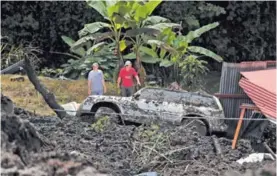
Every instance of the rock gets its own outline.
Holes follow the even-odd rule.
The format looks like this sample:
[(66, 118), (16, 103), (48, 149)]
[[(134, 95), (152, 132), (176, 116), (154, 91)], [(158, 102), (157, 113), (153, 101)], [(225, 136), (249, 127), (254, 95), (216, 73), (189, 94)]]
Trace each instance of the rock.
[(21, 160), (19, 156), (12, 153), (7, 152), (3, 151), (1, 151), (1, 168), (8, 169), (14, 168), (19, 169), (23, 169), (24, 167), (24, 165)]
[(7, 97), (2, 94), (1, 95), (1, 114), (13, 114), (14, 112), (14, 105), (11, 99)]
[(237, 162), (240, 164), (243, 164), (245, 162), (249, 163), (249, 162), (253, 163), (257, 162), (261, 162), (266, 158), (271, 158), (269, 159), (274, 160), (273, 156), (271, 154), (265, 153), (253, 153), (251, 154), (247, 157), (246, 158), (242, 158), (236, 161)]
[(31, 123), (27, 120), (22, 120), (19, 116), (13, 115), (5, 115), (5, 114), (1, 116), (1, 129), (8, 137), (8, 141), (11, 142), (15, 142), (17, 146), (18, 146), (23, 149), (21, 150), (36, 151), (34, 152), (39, 151), (42, 146), (46, 144), (45, 143), (42, 138)]

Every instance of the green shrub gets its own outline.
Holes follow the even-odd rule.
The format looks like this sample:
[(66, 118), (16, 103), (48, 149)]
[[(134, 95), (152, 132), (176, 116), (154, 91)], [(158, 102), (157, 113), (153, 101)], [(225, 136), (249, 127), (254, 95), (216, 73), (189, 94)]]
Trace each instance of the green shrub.
[(104, 116), (104, 117), (99, 118), (96, 122), (91, 125), (91, 128), (97, 132), (99, 133), (103, 132), (106, 128), (106, 127), (110, 125), (110, 118), (108, 116)]

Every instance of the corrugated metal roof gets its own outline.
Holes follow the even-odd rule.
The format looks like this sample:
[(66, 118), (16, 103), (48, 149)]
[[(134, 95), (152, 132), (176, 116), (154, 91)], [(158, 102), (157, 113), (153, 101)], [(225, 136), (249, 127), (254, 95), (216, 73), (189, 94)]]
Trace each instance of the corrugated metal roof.
[(262, 112), (265, 116), (273, 118), (277, 119), (276, 118), (276, 69), (271, 69), (273, 70), (266, 70), (247, 72), (241, 72), (241, 74), (245, 77), (240, 80), (239, 84), (243, 89), (244, 91), (255, 104)]
[(276, 94), (276, 69), (271, 69), (269, 70), (264, 70), (249, 72), (241, 72), (241, 74), (251, 82), (271, 92)]

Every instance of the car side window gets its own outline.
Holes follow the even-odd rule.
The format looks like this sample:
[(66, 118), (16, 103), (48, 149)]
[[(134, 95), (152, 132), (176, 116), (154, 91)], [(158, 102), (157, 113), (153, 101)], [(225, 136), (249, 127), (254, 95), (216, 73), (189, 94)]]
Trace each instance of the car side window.
[(163, 91), (162, 91), (158, 89), (145, 89), (141, 91), (140, 99), (141, 98), (142, 99), (158, 101), (163, 101), (164, 99), (164, 95)]

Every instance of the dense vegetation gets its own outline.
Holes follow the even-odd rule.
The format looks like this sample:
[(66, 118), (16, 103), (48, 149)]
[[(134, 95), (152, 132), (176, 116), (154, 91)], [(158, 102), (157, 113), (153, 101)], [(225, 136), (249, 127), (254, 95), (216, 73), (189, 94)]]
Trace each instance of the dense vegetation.
[[(177, 31), (176, 42), (179, 35), (186, 36), (190, 31), (194, 31), (206, 25), (211, 24), (217, 21), (219, 24), (215, 29), (209, 30), (191, 41), (190, 45), (195, 46), (200, 46), (210, 50), (222, 57), (224, 61), (231, 62), (236, 62), (252, 60), (275, 60), (276, 52), (276, 2), (272, 1), (230, 2), (212, 2), (174, 1), (176, 2), (165, 1), (154, 8), (154, 11), (146, 15), (159, 16), (168, 20), (161, 22), (173, 23), (182, 25), (182, 31)], [(78, 33), (87, 24), (95, 22), (107, 22), (100, 13), (86, 2), (55, 1), (47, 2), (35, 1), (15, 2), (1, 1), (1, 36), (4, 37), (4, 41), (9, 44), (3, 51), (1, 47), (1, 54), (6, 54), (5, 50), (14, 50), (20, 46), (31, 43), (42, 50), (40, 67), (52, 67), (60, 68), (63, 64), (65, 71), (70, 72), (70, 69), (80, 70), (70, 77), (75, 77), (88, 68), (91, 62), (95, 62), (95, 59), (85, 59), (82, 65), (78, 60), (85, 57), (73, 53), (68, 46), (69, 43), (62, 40), (62, 36), (66, 36), (72, 38), (72, 44), (77, 40), (81, 39)], [(163, 64), (152, 62), (150, 65), (149, 59), (139, 60), (143, 63), (142, 72), (154, 73), (170, 81), (183, 79), (185, 77), (177, 78), (180, 73), (186, 75), (187, 83), (199, 78), (194, 77), (207, 71), (203, 58), (209, 63), (208, 67), (213, 69), (213, 63), (216, 63), (214, 55), (205, 53), (210, 57), (203, 57), (197, 59), (192, 55), (187, 58), (185, 62), (178, 62), (172, 66), (165, 62)], [(114, 57), (113, 53), (116, 48), (118, 53), (127, 54), (133, 51), (135, 55), (126, 58), (138, 58), (139, 53), (136, 47), (128, 47), (129, 43), (122, 42), (120, 37), (117, 42), (121, 42), (121, 46), (127, 45), (122, 52), (118, 52), (120, 50), (119, 45), (106, 45), (102, 53), (111, 52), (108, 56), (102, 57), (101, 53), (95, 53), (99, 59), (101, 57), (102, 67), (107, 70), (111, 70), (116, 68), (117, 63)], [(170, 55), (169, 61), (178, 60), (178, 55), (187, 53), (185, 51), (172, 54), (168, 50), (166, 55), (163, 54), (161, 48), (155, 43), (159, 49), (155, 51), (159, 57), (164, 56)], [(16, 61), (9, 58), (9, 60), (5, 60), (8, 65)], [(113, 72), (107, 72), (106, 77), (110, 78)], [(137, 29), (137, 26), (128, 26), (128, 29)], [(195, 74), (188, 75), (188, 72), (193, 73), (197, 67)], [(166, 43), (170, 46), (170, 41), (162, 41)], [(149, 47), (151, 42), (143, 46)], [(150, 53), (144, 49), (142, 53)], [(104, 28), (101, 32), (108, 32)], [(174, 68), (172, 73), (167, 73)], [(152, 51), (151, 57), (155, 56)], [(165, 30), (164, 34), (169, 35)], [(109, 40), (108, 44), (113, 44)], [(179, 51), (181, 44), (179, 42)]]

